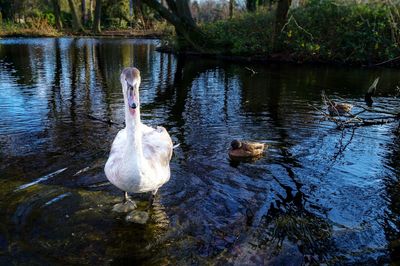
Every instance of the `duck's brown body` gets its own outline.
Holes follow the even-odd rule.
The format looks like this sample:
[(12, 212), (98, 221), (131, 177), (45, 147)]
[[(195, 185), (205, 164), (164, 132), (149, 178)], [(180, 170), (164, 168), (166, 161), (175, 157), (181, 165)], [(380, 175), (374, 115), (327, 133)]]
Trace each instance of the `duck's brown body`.
[(240, 141), (234, 140), (231, 144), (231, 148), (229, 151), (229, 157), (232, 159), (243, 159), (257, 157), (262, 155), (266, 146), (265, 144), (261, 143), (244, 141)]
[(346, 103), (337, 103), (332, 101), (332, 102), (328, 104), (328, 111), (331, 116), (343, 115), (350, 112), (353, 107), (353, 105)]

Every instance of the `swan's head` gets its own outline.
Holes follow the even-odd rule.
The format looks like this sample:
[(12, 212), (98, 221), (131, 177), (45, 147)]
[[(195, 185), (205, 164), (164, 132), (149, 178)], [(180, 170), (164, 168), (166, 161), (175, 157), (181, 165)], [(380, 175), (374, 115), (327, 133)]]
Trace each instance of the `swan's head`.
[(139, 107), (140, 102), (139, 101), (139, 87), (141, 80), (140, 75), (140, 71), (136, 68), (132, 67), (128, 67), (123, 70), (121, 74), (120, 79), (122, 86), (123, 93), (125, 105), (128, 109), (130, 114), (135, 115), (136, 111)]

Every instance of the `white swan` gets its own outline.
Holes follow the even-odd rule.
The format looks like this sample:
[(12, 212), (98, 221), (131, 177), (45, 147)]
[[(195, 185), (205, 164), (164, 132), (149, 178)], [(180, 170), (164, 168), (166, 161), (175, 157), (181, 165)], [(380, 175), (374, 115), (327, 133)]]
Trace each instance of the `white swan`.
[(113, 210), (124, 212), (136, 208), (136, 204), (129, 198), (127, 192), (137, 193), (152, 192), (150, 207), (155, 194), (158, 189), (170, 179), (170, 170), (169, 163), (172, 155), (173, 147), (172, 141), (166, 129), (162, 127), (152, 128), (141, 123), (140, 114), (140, 108), (139, 87), (141, 79), (139, 70), (135, 68), (125, 68), (122, 72), (120, 77), (123, 93), (125, 109), (125, 128), (120, 130), (113, 142), (111, 149), (110, 154), (105, 166), (105, 173), (109, 181), (114, 185), (125, 192), (125, 198), (124, 203), (115, 205)]

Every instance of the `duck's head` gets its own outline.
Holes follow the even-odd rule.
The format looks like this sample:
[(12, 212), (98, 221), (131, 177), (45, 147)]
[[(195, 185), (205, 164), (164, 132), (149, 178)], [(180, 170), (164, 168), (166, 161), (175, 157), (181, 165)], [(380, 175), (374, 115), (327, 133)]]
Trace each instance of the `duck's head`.
[(232, 150), (233, 149), (240, 149), (242, 147), (242, 143), (238, 140), (233, 140), (231, 143)]
[(128, 108), (129, 112), (131, 115), (135, 115), (136, 112), (139, 108), (139, 86), (141, 81), (140, 72), (137, 68), (132, 67), (128, 67), (123, 70), (120, 77), (123, 93), (124, 98), (125, 108)]

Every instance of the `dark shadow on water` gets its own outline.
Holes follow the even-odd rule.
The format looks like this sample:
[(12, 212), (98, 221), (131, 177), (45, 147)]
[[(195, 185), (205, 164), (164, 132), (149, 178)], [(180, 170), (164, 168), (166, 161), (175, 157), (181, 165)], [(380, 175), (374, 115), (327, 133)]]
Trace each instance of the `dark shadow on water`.
[(400, 170), (399, 172), (400, 166), (399, 164), (400, 160), (400, 125), (393, 133), (394, 135), (394, 141), (388, 145), (389, 152), (388, 159), (388, 165), (393, 170), (395, 174), (391, 176), (387, 176), (384, 180), (386, 189), (386, 198), (388, 205), (387, 209), (384, 216), (383, 226), (385, 230), (385, 234), (389, 244), (389, 249), (391, 261), (396, 264), (396, 263), (400, 263)]

